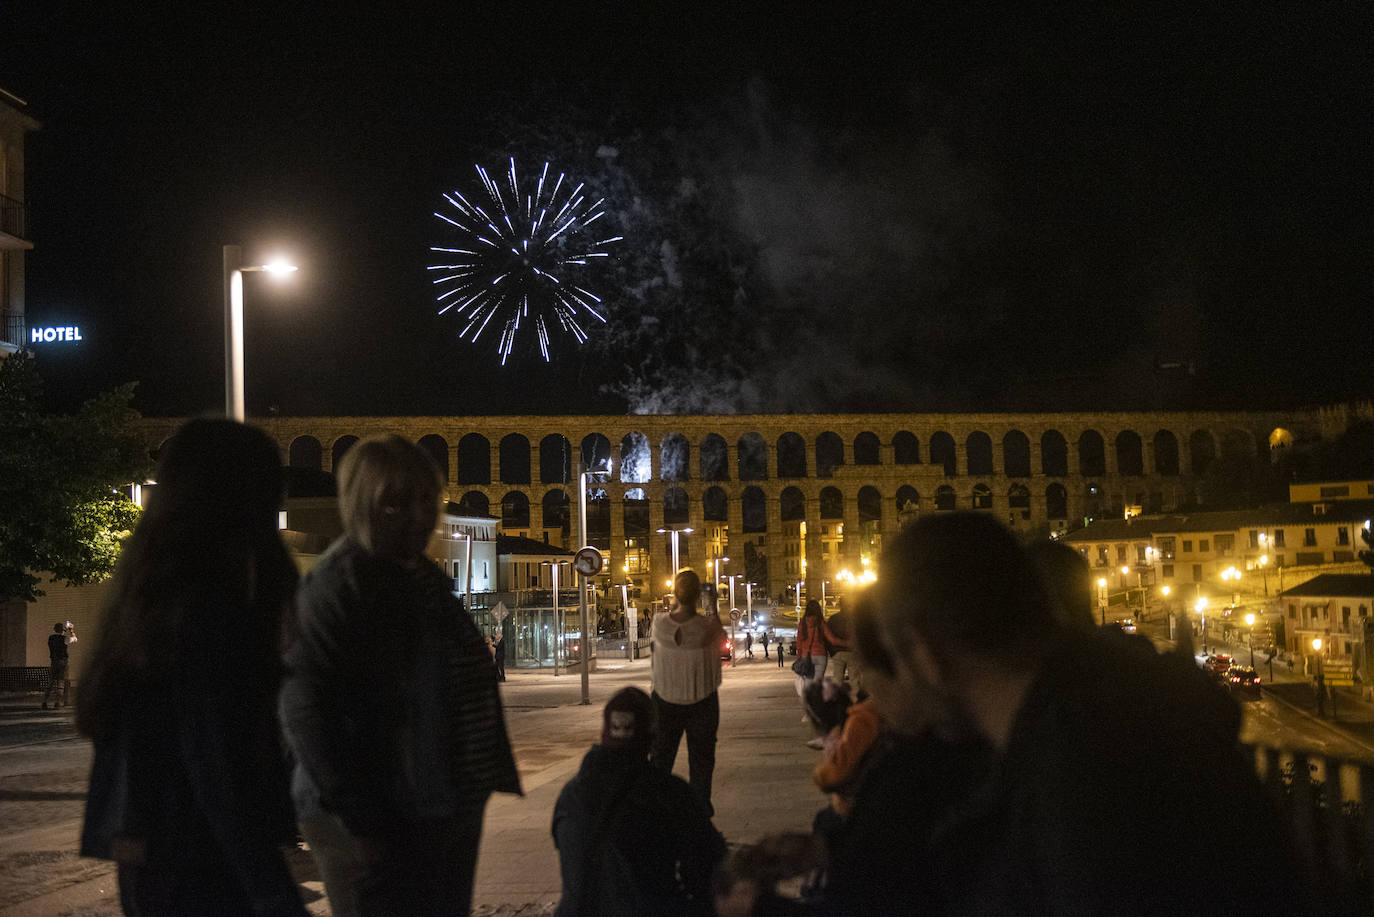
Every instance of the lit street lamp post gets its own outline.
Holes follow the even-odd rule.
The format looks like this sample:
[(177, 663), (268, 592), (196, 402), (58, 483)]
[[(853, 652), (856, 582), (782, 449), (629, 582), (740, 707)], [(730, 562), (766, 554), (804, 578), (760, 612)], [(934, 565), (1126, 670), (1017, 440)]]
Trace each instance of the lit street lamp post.
[(683, 528), (660, 528), (655, 531), (660, 534), (669, 534), (671, 542), (671, 556), (674, 578), (680, 569), (679, 538), (679, 533), (690, 533), (694, 530), (688, 526)]
[(1318, 716), (1325, 716), (1325, 687), (1322, 651), (1324, 641), (1320, 638), (1312, 638), (1311, 645), (1316, 657), (1317, 668), (1316, 677), (1316, 704)]
[(281, 274), (297, 271), (296, 266), (279, 261), (263, 265), (244, 265), (240, 246), (226, 244), (223, 248), (223, 271), (225, 298), (225, 357), (226, 379), (226, 416), (242, 423), (246, 418), (244, 389), (245, 385), (243, 272), (265, 272)]
[(1099, 577), (1097, 583), (1099, 592), (1100, 624), (1105, 627), (1105, 615), (1107, 604), (1107, 579), (1104, 577)]
[(1249, 637), (1250, 665), (1252, 669), (1255, 663), (1254, 658), (1253, 629), (1255, 621), (1255, 615), (1252, 613), (1247, 613), (1246, 617), (1246, 621), (1248, 628)]

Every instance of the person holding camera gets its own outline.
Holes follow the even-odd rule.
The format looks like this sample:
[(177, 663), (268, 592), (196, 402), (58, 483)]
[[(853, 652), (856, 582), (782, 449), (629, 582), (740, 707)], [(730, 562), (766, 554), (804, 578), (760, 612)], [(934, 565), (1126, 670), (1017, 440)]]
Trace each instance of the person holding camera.
[(63, 622), (54, 623), (54, 632), (48, 639), (50, 658), (50, 678), (41, 708), (47, 711), (49, 698), (55, 698), (53, 705), (55, 709), (69, 702), (70, 681), (68, 677), (69, 665), (69, 645), (78, 641), (72, 622), (66, 621), (64, 626)]
[(703, 588), (697, 573), (685, 569), (676, 575), (672, 610), (655, 615), (651, 627), (652, 653), (652, 694), (657, 720), (651, 755), (656, 765), (671, 773), (682, 736), (686, 733), (690, 782), (712, 815), (715, 811), (710, 803), (719, 717), (718, 689), (722, 679), (721, 649), (725, 636), (715, 608), (714, 584), (706, 584), (708, 604), (705, 615), (697, 611)]

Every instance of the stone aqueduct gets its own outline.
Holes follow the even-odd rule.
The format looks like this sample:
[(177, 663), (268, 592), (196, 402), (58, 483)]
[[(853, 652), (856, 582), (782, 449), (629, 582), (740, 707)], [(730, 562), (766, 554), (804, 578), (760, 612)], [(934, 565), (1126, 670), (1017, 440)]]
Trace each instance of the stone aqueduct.
[[(1334, 433), (1345, 415), (1338, 408), (1289, 412), (974, 414), (903, 414), (364, 417), (269, 417), (254, 420), (280, 443), (284, 462), (329, 472), (353, 442), (369, 435), (395, 433), (418, 443), (444, 468), (451, 501), (503, 518), (503, 529), (571, 546), (568, 525), (576, 532), (576, 471), (613, 461), (611, 474), (596, 480), (588, 512), (590, 540), (609, 551), (609, 571), (623, 570), (627, 536), (652, 559), (640, 582), (653, 595), (661, 594), (669, 565), (666, 529), (690, 527), (705, 536), (687, 536), (682, 561), (703, 570), (710, 551), (733, 556), (724, 572), (743, 574), (744, 542), (752, 542), (768, 561), (768, 591), (775, 595), (800, 576), (797, 556), (805, 557), (808, 593), (842, 564), (853, 570), (876, 544), (914, 514), (958, 508), (987, 510), (1019, 531), (1042, 531), (1135, 504), (1147, 512), (1173, 510), (1192, 497), (1207, 466), (1224, 457), (1267, 459), (1270, 449)], [(840, 531), (838, 557), (822, 557), (822, 532)], [(155, 443), (170, 434), (178, 421), (147, 421)], [(711, 531), (721, 537), (708, 547)]]

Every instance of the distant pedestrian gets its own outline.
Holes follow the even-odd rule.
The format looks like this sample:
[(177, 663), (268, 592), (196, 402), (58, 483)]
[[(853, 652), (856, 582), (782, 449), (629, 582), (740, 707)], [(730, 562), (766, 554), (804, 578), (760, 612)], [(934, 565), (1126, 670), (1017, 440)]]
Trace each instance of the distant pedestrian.
[(561, 791), (553, 812), (552, 833), (559, 854), (563, 894), (556, 917), (639, 917), (643, 915), (708, 915), (711, 911), (711, 875), (726, 851), (724, 841), (713, 825), (699, 795), (684, 780), (653, 765), (648, 757), (654, 732), (654, 701), (638, 688), (621, 688), (604, 708), (600, 743), (589, 749), (578, 772)]
[(767, 631), (763, 631), (760, 636), (761, 643), (762, 643), (764, 658), (769, 659), (768, 651), (769, 641), (769, 636)]
[(352, 446), (338, 468), (339, 505), (344, 531), (313, 568), (299, 590), (296, 638), (287, 653), (288, 672), (281, 694), (283, 725), (297, 764), (292, 786), (300, 828), (321, 871), (332, 915), (465, 915), (469, 912), (485, 807), (492, 792), (521, 792), (497, 687), (497, 671), (482, 634), (454, 597), (450, 582), (423, 551), (434, 532), (444, 487), (441, 473), (426, 452), (395, 435), (369, 438)]
[(785, 660), (787, 647), (785, 639), (780, 637), (776, 643), (776, 650), (777, 666), (781, 668), (785, 666)]
[(79, 853), (117, 862), (120, 904), (125, 915), (264, 915), (307, 917), (280, 846), (296, 840), (276, 712), (281, 633), (298, 574), (276, 528), (284, 483), (277, 444), (261, 431), (220, 418), (185, 423), (163, 448), (149, 505), (123, 550), (76, 701), (78, 730), (93, 740), (95, 750)]
[(48, 709), (50, 697), (55, 698), (53, 706), (60, 707), (68, 703), (70, 691), (69, 668), (69, 645), (78, 641), (71, 621), (54, 623), (54, 633), (48, 637), (48, 645), (50, 656), (50, 675), (49, 682), (42, 704), (42, 709)]
[(498, 679), (502, 682), (506, 681), (506, 662), (504, 648), (504, 633), (499, 631), (493, 644), (494, 658)]
[(682, 738), (686, 734), (691, 786), (698, 792), (711, 815), (715, 813), (710, 803), (719, 717), (719, 687), (722, 678), (720, 649), (725, 635), (712, 601), (704, 615), (697, 612), (703, 586), (693, 570), (682, 570), (675, 578), (673, 610), (655, 615), (651, 626), (652, 646), (652, 696), (658, 721), (651, 755), (656, 765), (670, 773)]
[(753, 640), (753, 636), (751, 632), (746, 631), (745, 638), (745, 642), (747, 657), (751, 659), (753, 658), (752, 648)]

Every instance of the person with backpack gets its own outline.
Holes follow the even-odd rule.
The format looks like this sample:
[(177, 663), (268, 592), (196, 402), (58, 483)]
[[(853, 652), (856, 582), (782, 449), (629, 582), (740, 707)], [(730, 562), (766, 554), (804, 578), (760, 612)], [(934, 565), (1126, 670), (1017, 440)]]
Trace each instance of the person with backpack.
[(649, 754), (654, 729), (655, 707), (651, 698), (638, 688), (623, 688), (604, 707), (601, 740), (585, 756), (578, 773), (563, 787), (554, 809), (551, 832), (560, 857), (563, 897), (555, 913), (559, 917), (665, 915), (669, 917), (704, 917), (712, 913), (711, 877), (725, 853), (725, 842), (711, 822), (702, 799), (684, 780), (650, 763)]

